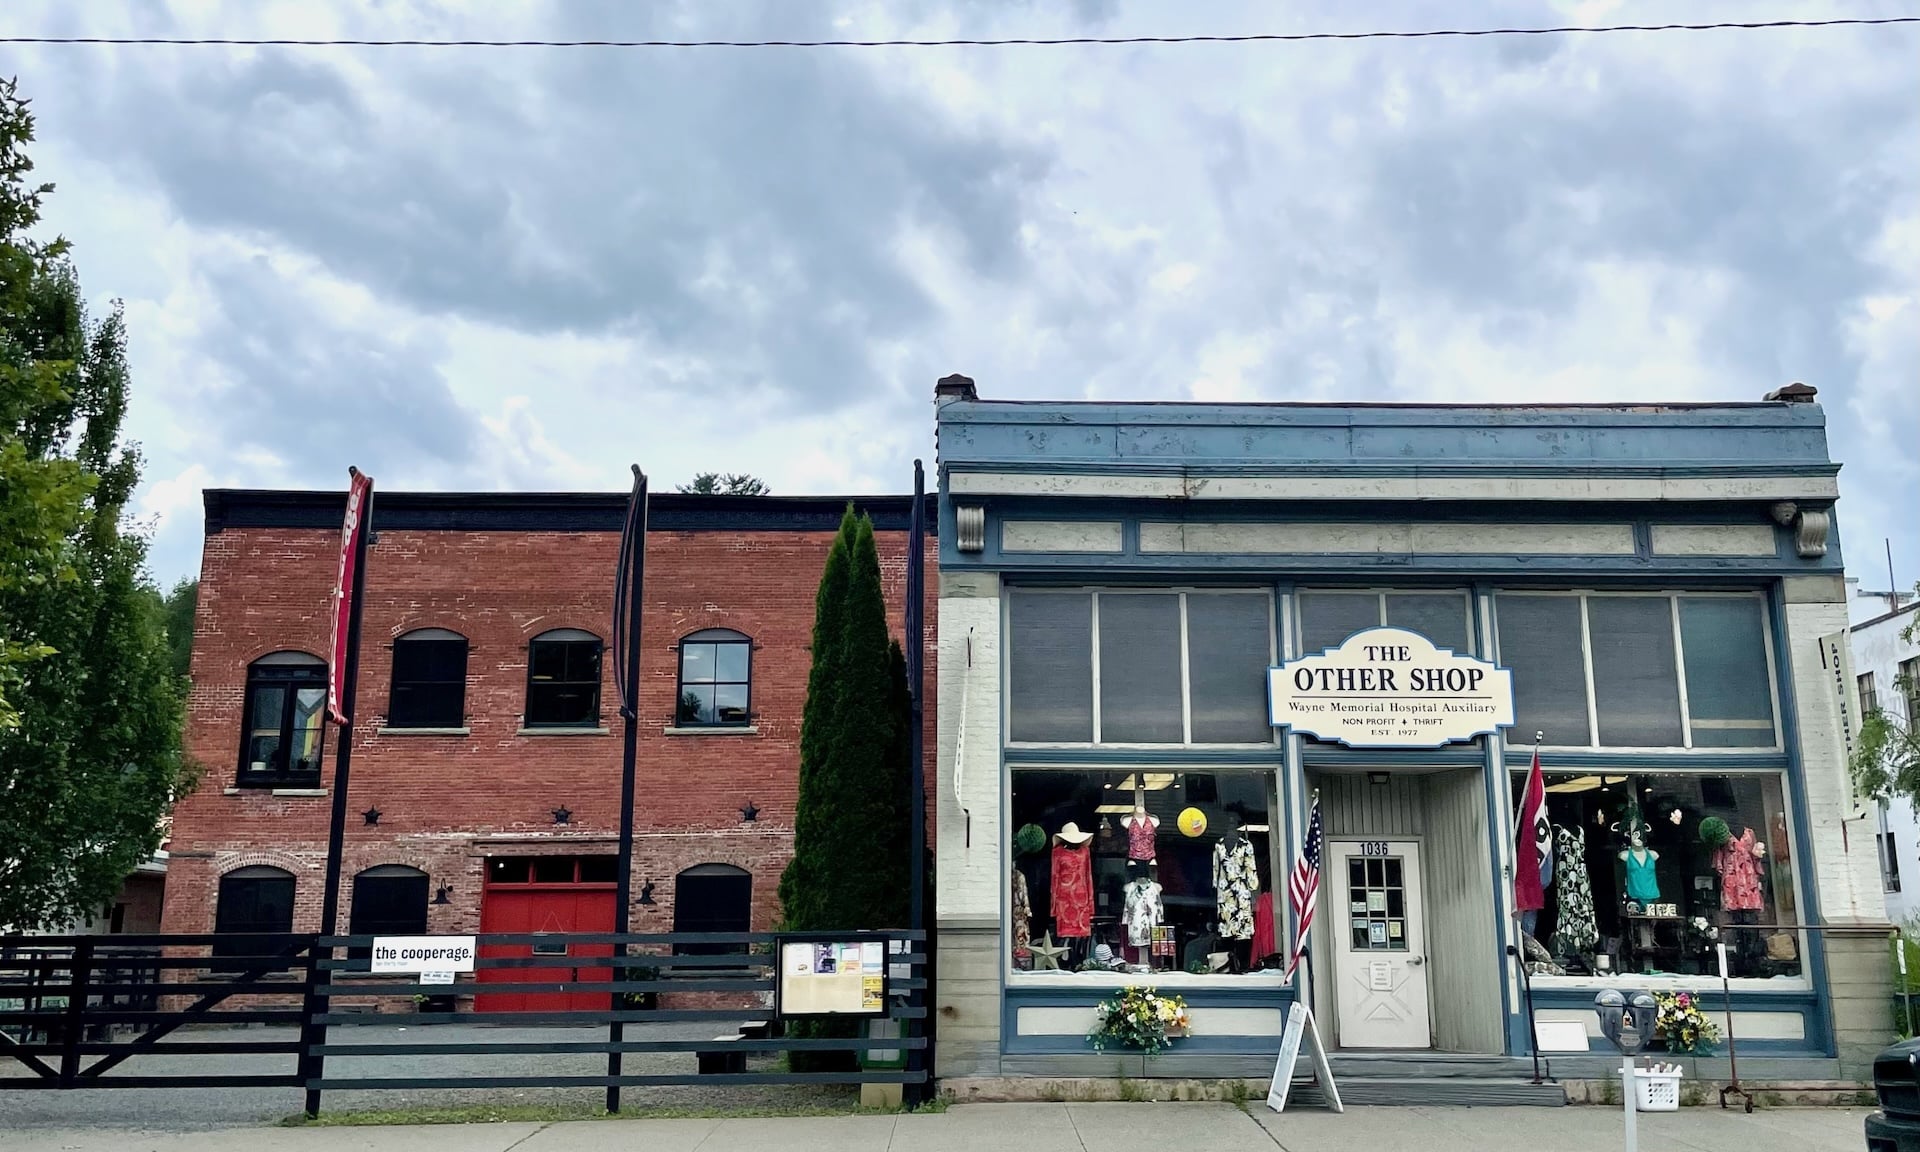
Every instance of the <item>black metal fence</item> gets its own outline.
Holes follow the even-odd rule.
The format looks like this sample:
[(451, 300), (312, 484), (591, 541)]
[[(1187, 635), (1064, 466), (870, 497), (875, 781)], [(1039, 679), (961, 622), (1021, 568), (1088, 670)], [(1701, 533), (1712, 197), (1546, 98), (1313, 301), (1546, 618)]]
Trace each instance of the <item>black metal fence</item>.
[[(922, 1100), (929, 1082), (924, 932), (846, 933), (849, 942), (881, 942), (889, 972), (882, 1026), (796, 1027), (777, 1013), (774, 934), (482, 934), (473, 970), (450, 983), (422, 983), (420, 975), (372, 973), (371, 936), (264, 935), (0, 937), (0, 1065), (16, 1064), (13, 1075), (0, 1073), (0, 1089), (300, 1087), (313, 1114), (327, 1091), (600, 1087), (607, 1090), (608, 1108), (618, 1111), (621, 1088), (697, 1084), (900, 1084), (908, 1101)], [(199, 1055), (278, 1057), (261, 1070), (203, 1075), (184, 1059), (181, 1072), (130, 1074), (119, 1066), (132, 1058)], [(534, 1057), (533, 1069), (506, 1075), (470, 1072), (422, 1074), (414, 1065), (427, 1056)], [(491, 1025), (483, 1039), (438, 1044), (429, 1038), (371, 1042), (356, 1034), (375, 1027), (411, 1029), (459, 1023)], [(641, 1053), (691, 1053), (695, 1064), (666, 1072), (626, 1073), (621, 1057)], [(538, 1056), (606, 1054), (604, 1075), (542, 1072)], [(604, 1039), (516, 1038), (515, 1027), (604, 1027)], [(712, 1038), (627, 1034), (629, 1026), (711, 1022)], [(393, 1063), (393, 1074), (341, 1076), (328, 1068), (336, 1056)], [(250, 1038), (233, 1025), (293, 1025), (299, 1038)], [(786, 1055), (786, 1067), (748, 1070), (748, 1056)]]

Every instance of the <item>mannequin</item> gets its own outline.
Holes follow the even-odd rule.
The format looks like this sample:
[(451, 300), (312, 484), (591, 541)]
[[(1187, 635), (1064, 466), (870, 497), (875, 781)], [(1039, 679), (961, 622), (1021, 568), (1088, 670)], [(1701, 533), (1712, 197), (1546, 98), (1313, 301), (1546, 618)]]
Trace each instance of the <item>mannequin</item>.
[(1090, 842), (1094, 834), (1081, 831), (1075, 823), (1069, 822), (1055, 834), (1051, 857), (1051, 880), (1050, 899), (1055, 935), (1075, 951), (1076, 960), (1085, 954), (1081, 951), (1091, 934), (1093, 903)]
[(1636, 822), (1629, 829), (1629, 847), (1618, 854), (1618, 858), (1626, 863), (1626, 899), (1644, 904), (1660, 900), (1660, 895), (1655, 866), (1660, 853), (1645, 846), (1644, 826)]
[(1711, 864), (1721, 878), (1722, 907), (1729, 912), (1760, 912), (1764, 907), (1761, 862), (1766, 854), (1766, 845), (1758, 839), (1752, 827), (1743, 827), (1740, 834), (1714, 850)]
[(1123, 891), (1122, 907), (1128, 958), (1133, 963), (1150, 967), (1154, 964), (1151, 952), (1153, 930), (1164, 922), (1165, 916), (1161, 886), (1151, 877), (1148, 865), (1136, 862), (1129, 864), (1130, 880)]
[(1243, 818), (1235, 812), (1228, 834), (1216, 843), (1213, 855), (1213, 873), (1220, 939), (1230, 947), (1232, 971), (1242, 972), (1248, 969), (1254, 929), (1253, 902), (1260, 888), (1255, 851), (1243, 832)]
[(1127, 833), (1129, 861), (1151, 863), (1155, 862), (1157, 855), (1155, 845), (1159, 818), (1148, 814), (1146, 806), (1146, 794), (1144, 788), (1136, 788), (1133, 811), (1122, 821)]
[(1557, 916), (1552, 949), (1561, 958), (1581, 956), (1593, 950), (1599, 939), (1590, 881), (1587, 871), (1585, 830), (1577, 824), (1556, 828), (1557, 867), (1555, 893)]

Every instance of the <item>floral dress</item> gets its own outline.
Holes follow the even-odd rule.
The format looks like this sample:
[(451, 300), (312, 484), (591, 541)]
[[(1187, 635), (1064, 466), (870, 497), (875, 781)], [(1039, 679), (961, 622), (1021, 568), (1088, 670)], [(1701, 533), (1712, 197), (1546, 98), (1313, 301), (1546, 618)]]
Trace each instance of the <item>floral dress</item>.
[(1594, 904), (1586, 863), (1586, 846), (1584, 829), (1577, 827), (1556, 827), (1556, 859), (1555, 888), (1558, 916), (1553, 940), (1555, 953), (1563, 957), (1583, 954), (1591, 950), (1598, 941)]
[(1051, 880), (1050, 897), (1056, 935), (1061, 938), (1081, 938), (1090, 936), (1093, 905), (1090, 850), (1088, 844), (1070, 845), (1064, 843), (1053, 846), (1051, 857)]
[(1254, 935), (1253, 901), (1259, 887), (1255, 852), (1250, 842), (1243, 838), (1230, 848), (1224, 840), (1216, 844), (1213, 855), (1213, 879), (1216, 892), (1219, 936), (1231, 940), (1251, 940)]
[(1028, 882), (1023, 872), (1015, 868), (1012, 877), (1012, 927), (1013, 931), (1012, 950), (1016, 958), (1027, 957), (1030, 943), (1031, 900)]
[(1749, 828), (1743, 830), (1741, 836), (1714, 850), (1711, 864), (1722, 879), (1722, 907), (1728, 911), (1758, 911), (1764, 908), (1764, 896), (1761, 879), (1760, 859), (1765, 849), (1757, 843), (1754, 832)]
[(1151, 945), (1153, 929), (1163, 923), (1164, 915), (1161, 884), (1150, 881), (1133, 881), (1124, 890), (1123, 915), (1128, 944), (1138, 947)]

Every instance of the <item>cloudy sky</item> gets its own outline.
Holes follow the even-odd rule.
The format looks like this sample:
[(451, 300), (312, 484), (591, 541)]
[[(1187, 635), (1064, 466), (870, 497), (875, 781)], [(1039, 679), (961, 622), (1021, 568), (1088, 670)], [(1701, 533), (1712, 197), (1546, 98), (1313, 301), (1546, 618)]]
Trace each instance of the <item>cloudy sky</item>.
[[(1302, 44), (835, 50), (279, 49), (1, 46), (0, 65), (36, 100), (39, 174), (57, 184), (47, 223), (72, 239), (88, 295), (126, 301), (136, 390), (130, 425), (149, 461), (141, 499), (161, 580), (196, 571), (203, 486), (341, 486), (352, 462), (392, 489), (620, 489), (630, 460), (669, 486), (700, 470), (752, 471), (783, 493), (905, 490), (914, 456), (932, 457), (930, 387), (942, 373), (966, 371), (989, 397), (1449, 401), (1748, 400), (1795, 378), (1819, 387), (1841, 476), (1850, 567), (1883, 586), (1888, 535), (1903, 583), (1920, 577), (1920, 78), (1920, 27), (1909, 27)], [(484, 38), (837, 38), (1220, 33), (1903, 14), (1891, 3), (1170, 3), (1165, 0), (551, 0), (539, 2), (10, 0), (0, 34)]]

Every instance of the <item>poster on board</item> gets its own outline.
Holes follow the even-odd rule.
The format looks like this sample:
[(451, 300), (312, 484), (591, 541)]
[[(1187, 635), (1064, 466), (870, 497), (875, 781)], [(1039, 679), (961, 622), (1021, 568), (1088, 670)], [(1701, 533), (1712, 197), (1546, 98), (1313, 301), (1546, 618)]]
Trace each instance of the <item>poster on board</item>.
[(828, 1016), (873, 1017), (886, 1015), (889, 967), (886, 939), (854, 936), (780, 936), (776, 943), (776, 1013), (783, 1018)]
[(1268, 1107), (1275, 1112), (1283, 1112), (1287, 1104), (1294, 1073), (1303, 1043), (1307, 1047), (1313, 1064), (1315, 1083), (1320, 1087), (1326, 1106), (1335, 1113), (1343, 1113), (1344, 1109), (1311, 1009), (1296, 1001), (1290, 1008), (1267, 1100)]

